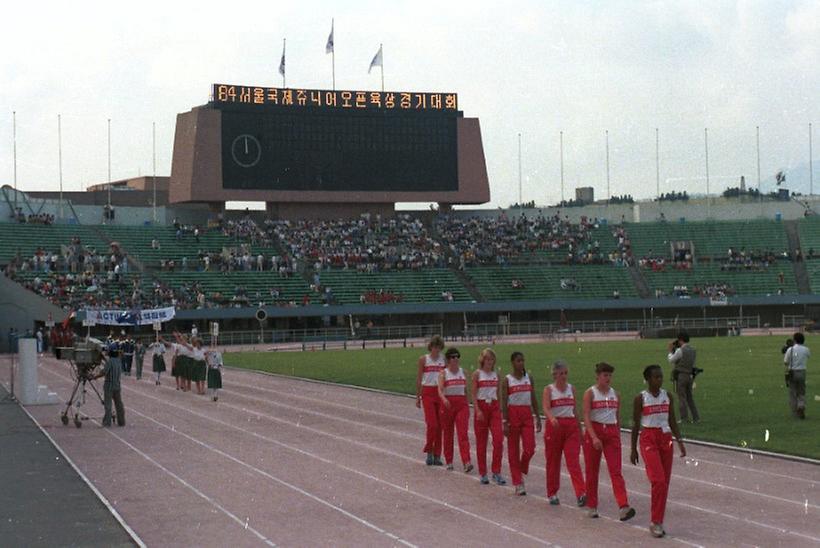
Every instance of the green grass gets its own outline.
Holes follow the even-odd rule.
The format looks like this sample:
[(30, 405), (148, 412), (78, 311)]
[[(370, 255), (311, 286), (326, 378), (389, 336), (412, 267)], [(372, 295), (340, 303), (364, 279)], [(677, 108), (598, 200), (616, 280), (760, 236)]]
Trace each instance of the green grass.
[[(685, 437), (820, 459), (820, 398), (816, 377), (817, 366), (810, 362), (807, 386), (807, 420), (796, 421), (789, 416), (787, 391), (784, 387), (781, 348), (783, 341), (780, 337), (701, 338), (691, 342), (698, 352), (698, 366), (706, 370), (696, 381), (695, 397), (701, 416), (701, 424), (683, 424)], [(402, 393), (415, 393), (416, 360), (424, 349), (419, 347), (403, 349), (261, 353), (231, 353), (226, 355), (227, 365), (300, 377), (375, 388)], [(508, 356), (514, 349), (525, 352), (528, 368), (537, 384), (539, 397), (545, 382), (549, 380), (548, 365), (557, 358), (564, 358), (570, 363), (570, 381), (581, 391), (594, 382), (593, 363), (607, 361), (617, 367), (613, 384), (622, 396), (621, 423), (630, 427), (632, 398), (643, 388), (642, 368), (649, 363), (662, 363), (666, 375), (665, 387), (671, 391), (670, 368), (666, 362), (666, 341), (643, 340), (639, 341), (545, 344), (499, 345), (494, 346), (504, 373), (509, 371)], [(463, 346), (461, 350), (463, 368), (474, 369), (480, 346)], [(768, 429), (770, 439), (764, 440)]]

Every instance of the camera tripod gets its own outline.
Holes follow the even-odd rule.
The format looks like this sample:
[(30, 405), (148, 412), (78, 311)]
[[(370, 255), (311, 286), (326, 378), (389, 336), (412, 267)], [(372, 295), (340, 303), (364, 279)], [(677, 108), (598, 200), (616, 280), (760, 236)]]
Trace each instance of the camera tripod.
[(90, 417), (81, 411), (82, 406), (86, 403), (86, 397), (89, 385), (102, 406), (105, 403), (102, 396), (94, 383), (94, 378), (92, 374), (93, 369), (83, 366), (79, 366), (73, 361), (69, 360), (75, 371), (75, 384), (65, 409), (61, 416), (62, 425), (68, 425), (69, 421), (69, 412), (74, 406), (73, 417), (74, 425), (80, 429), (82, 425), (82, 420), (88, 420)]

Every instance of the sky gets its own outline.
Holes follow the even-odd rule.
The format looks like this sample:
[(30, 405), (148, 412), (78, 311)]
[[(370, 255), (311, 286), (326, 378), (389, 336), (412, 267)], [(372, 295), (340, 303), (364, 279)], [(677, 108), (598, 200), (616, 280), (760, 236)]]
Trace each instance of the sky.
[(760, 127), (760, 165), (764, 181), (779, 169), (808, 170), (810, 121), (813, 125), (815, 182), (820, 183), (820, 0), (785, 2), (586, 1), (532, 2), (349, 1), (245, 2), (16, 2), (4, 8), (5, 24), (0, 39), (0, 184), (13, 184), (12, 111), (17, 117), (17, 182), (22, 190), (59, 189), (58, 113), (61, 117), (63, 189), (75, 191), (108, 179), (107, 120), (111, 119), (111, 174), (113, 179), (152, 174), (152, 123), (156, 123), (156, 174), (170, 175), (175, 115), (207, 102), (212, 82), (278, 87), (282, 82), (277, 71), (283, 38), (287, 38), (287, 86), (330, 89), (331, 59), (324, 46), (335, 18), (336, 89), (380, 89), (378, 70), (368, 75), (368, 63), (383, 42), (385, 89), (457, 92), (463, 115), (480, 119), (493, 206), (506, 206), (519, 200), (518, 133), (521, 137), (522, 199), (546, 205), (561, 200), (559, 134), (564, 133), (564, 197), (572, 198), (576, 186), (594, 186), (598, 199), (607, 195), (605, 131), (609, 133), (610, 194), (649, 198), (656, 194), (655, 134), (659, 130), (660, 192), (685, 189), (692, 194), (706, 192), (704, 128), (708, 128), (710, 191), (736, 186), (742, 174), (751, 185), (757, 184), (756, 126)]

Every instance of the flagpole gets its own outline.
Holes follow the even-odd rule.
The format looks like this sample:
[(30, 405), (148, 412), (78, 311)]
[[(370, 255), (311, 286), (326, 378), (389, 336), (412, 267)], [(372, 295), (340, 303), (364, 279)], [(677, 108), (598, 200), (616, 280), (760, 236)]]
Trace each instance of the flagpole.
[(565, 201), (564, 182), (564, 165), (563, 142), (563, 131), (559, 131), (560, 143), (560, 171), (561, 193), (561, 201), (563, 202)]
[(14, 214), (16, 220), (17, 218), (17, 173), (16, 136), (16, 111), (13, 111), (13, 171), (14, 195)]
[(518, 133), (518, 169), (519, 197), (518, 201), (520, 206), (523, 210), (522, 184), (522, 164), (521, 141), (521, 133)]
[(607, 204), (608, 206), (611, 199), (610, 184), (610, 166), (609, 147), (609, 143), (608, 130), (605, 130), (606, 152), (606, 170), (607, 192), (607, 198), (608, 202)]
[[(659, 163), (659, 129), (656, 127), (655, 131), (656, 135), (656, 197), (659, 198), (660, 196), (660, 179), (659, 172), (660, 174)], [(659, 202), (660, 205), (660, 199)]]
[(155, 122), (152, 122), (152, 163), (153, 173), (152, 177), (153, 195), (153, 223), (156, 224), (157, 220), (156, 199), (157, 201), (156, 186), (156, 149)]
[(331, 52), (332, 56), (332, 88), (335, 92), (335, 21), (332, 17), (332, 22), (331, 35), (333, 38), (333, 45), (332, 43), (333, 48)]
[(59, 113), (57, 118), (58, 124), (58, 162), (59, 184), (59, 219), (62, 220), (63, 218), (63, 189), (62, 166), (62, 159), (61, 136), (61, 116)]
[(380, 44), (381, 62), (380, 66), (381, 70), (381, 91), (384, 92), (384, 71), (383, 50), (383, 46), (384, 45)]
[(107, 156), (108, 176), (107, 195), (107, 199), (109, 210), (109, 214), (110, 216), (111, 200), (111, 120), (109, 117), (107, 120)]
[(282, 75), (283, 81), (283, 88), (286, 88), (286, 70), (287, 70), (285, 57), (286, 49), (286, 38), (283, 38), (283, 48), (282, 57), (284, 61), (285, 59), (285, 64), (283, 67)]
[(809, 123), (809, 163), (810, 185), (810, 195), (813, 195), (813, 161), (812, 138), (812, 123)]

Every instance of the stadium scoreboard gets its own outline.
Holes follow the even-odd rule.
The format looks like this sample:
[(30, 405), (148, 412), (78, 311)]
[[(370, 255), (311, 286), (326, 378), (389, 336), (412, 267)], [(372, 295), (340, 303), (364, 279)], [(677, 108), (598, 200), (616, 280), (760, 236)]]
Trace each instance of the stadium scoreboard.
[(457, 121), (463, 115), (458, 109), (458, 99), (456, 93), (435, 93), (317, 90), (242, 86), (214, 84), (211, 106), (221, 112), (222, 187), (227, 190), (344, 191), (458, 191)]

